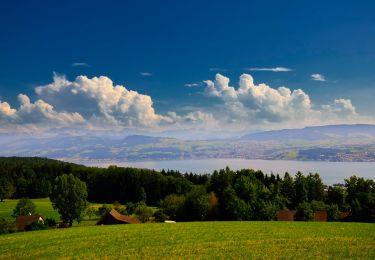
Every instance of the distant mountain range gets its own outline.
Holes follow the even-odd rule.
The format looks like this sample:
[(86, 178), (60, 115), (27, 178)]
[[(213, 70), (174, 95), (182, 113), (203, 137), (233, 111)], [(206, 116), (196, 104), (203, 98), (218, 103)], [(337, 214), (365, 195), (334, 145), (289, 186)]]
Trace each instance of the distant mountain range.
[(306, 127), (302, 129), (286, 129), (271, 131), (267, 131), (250, 134), (244, 136), (240, 139), (249, 140), (256, 140), (260, 141), (273, 140), (299, 139), (304, 140), (314, 140), (334, 138), (341, 137), (351, 137), (355, 136), (358, 137), (362, 136), (367, 137), (375, 137), (375, 125), (357, 124), (355, 125), (331, 125), (310, 127)]
[(359, 125), (334, 125), (311, 127), (300, 129), (287, 129), (247, 134), (239, 138), (210, 140), (183, 140), (174, 138), (137, 135), (124, 136), (77, 135), (61, 134), (43, 137), (27, 135), (18, 136), (9, 134), (0, 136), (0, 156), (38, 156), (75, 161), (94, 160), (123, 161), (162, 160), (221, 158), (236, 158), (259, 159), (339, 161), (375, 161), (375, 125), (357, 124)]

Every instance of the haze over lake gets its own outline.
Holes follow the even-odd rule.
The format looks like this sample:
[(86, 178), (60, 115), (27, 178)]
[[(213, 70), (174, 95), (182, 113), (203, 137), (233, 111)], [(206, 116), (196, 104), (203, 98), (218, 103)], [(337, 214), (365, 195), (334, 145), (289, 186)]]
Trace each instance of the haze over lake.
[(313, 161), (298, 161), (276, 160), (257, 160), (235, 159), (205, 159), (203, 160), (181, 160), (159, 161), (129, 162), (120, 163), (116, 162), (107, 163), (95, 162), (79, 162), (85, 165), (91, 166), (106, 167), (110, 165), (114, 165), (128, 167), (145, 168), (159, 170), (165, 169), (176, 170), (183, 172), (190, 172), (203, 174), (206, 173), (211, 173), (216, 169), (221, 169), (227, 166), (235, 170), (245, 168), (259, 169), (266, 173), (278, 173), (282, 175), (286, 172), (294, 174), (299, 170), (305, 174), (311, 173), (319, 173), (324, 183), (327, 184), (344, 183), (344, 179), (348, 178), (353, 175), (366, 178), (375, 179), (375, 163), (371, 162), (335, 162)]

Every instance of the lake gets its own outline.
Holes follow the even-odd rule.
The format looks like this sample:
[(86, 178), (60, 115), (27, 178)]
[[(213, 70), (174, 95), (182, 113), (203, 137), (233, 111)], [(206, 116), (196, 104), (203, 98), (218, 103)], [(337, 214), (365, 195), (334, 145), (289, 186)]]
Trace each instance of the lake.
[(202, 174), (207, 173), (211, 173), (216, 169), (224, 168), (227, 166), (234, 170), (245, 168), (259, 169), (266, 173), (278, 173), (283, 175), (286, 171), (294, 175), (298, 170), (306, 174), (310, 172), (315, 173), (319, 173), (325, 184), (344, 183), (344, 179), (354, 175), (371, 179), (375, 179), (375, 162), (336, 162), (314, 161), (297, 161), (275, 160), (258, 160), (236, 159), (205, 159), (203, 160), (182, 160), (160, 161), (130, 162), (103, 163), (99, 162), (79, 162), (79, 163), (90, 166), (106, 167), (110, 165), (115, 165), (127, 167), (145, 168), (159, 170), (166, 169), (177, 170), (181, 172), (190, 172)]

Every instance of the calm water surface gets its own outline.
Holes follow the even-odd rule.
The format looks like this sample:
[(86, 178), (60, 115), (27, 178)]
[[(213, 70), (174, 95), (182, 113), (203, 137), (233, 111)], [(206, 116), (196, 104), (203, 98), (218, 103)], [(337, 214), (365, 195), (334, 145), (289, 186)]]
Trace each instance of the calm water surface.
[(80, 162), (83, 164), (90, 166), (106, 167), (115, 164), (119, 166), (129, 167), (144, 168), (159, 170), (165, 169), (178, 170), (182, 172), (207, 173), (211, 173), (216, 169), (224, 168), (227, 166), (235, 170), (245, 168), (259, 169), (266, 173), (275, 173), (284, 174), (286, 171), (294, 175), (297, 171), (301, 171), (304, 173), (315, 172), (319, 173), (325, 184), (344, 183), (344, 179), (354, 175), (371, 179), (375, 179), (375, 163), (365, 162), (325, 162), (303, 161), (266, 160), (229, 159), (205, 159), (203, 160), (183, 160), (161, 161), (131, 162), (117, 163)]

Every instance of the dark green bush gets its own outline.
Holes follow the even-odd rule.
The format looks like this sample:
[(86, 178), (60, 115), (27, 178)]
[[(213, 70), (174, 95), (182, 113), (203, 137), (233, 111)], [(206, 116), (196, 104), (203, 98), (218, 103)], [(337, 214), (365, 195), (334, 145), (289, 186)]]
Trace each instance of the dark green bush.
[(112, 207), (104, 204), (100, 207), (99, 207), (96, 213), (97, 216), (101, 217), (106, 214), (112, 210)]
[(28, 231), (42, 230), (49, 229), (47, 228), (49, 227), (44, 224), (40, 222), (37, 221), (31, 224), (26, 226), (25, 230)]
[(17, 231), (17, 229), (15, 223), (11, 221), (8, 221), (2, 218), (0, 218), (0, 234), (4, 234), (13, 233)]
[(165, 214), (163, 210), (157, 210), (154, 214), (155, 222), (164, 222), (164, 221), (169, 219), (169, 216)]
[(313, 220), (314, 216), (314, 212), (312, 208), (310, 203), (306, 202), (305, 202), (298, 204), (296, 215), (296, 220), (299, 221), (309, 221)]
[(48, 227), (56, 227), (57, 225), (57, 223), (55, 219), (50, 218), (46, 218), (46, 221), (45, 219), (44, 224)]
[(332, 205), (328, 208), (327, 213), (328, 217), (328, 221), (330, 221), (335, 222), (340, 221), (340, 211), (338, 205), (334, 205), (336, 204)]

